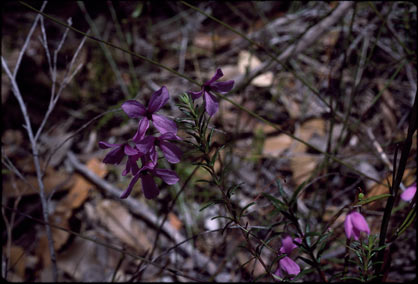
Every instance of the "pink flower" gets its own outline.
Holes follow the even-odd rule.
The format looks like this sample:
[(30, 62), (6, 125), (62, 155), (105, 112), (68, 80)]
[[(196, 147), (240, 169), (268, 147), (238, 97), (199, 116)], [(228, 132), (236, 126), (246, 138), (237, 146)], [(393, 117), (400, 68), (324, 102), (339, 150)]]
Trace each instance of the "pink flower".
[(361, 232), (365, 232), (369, 235), (370, 234), (370, 230), (368, 225), (364, 217), (359, 213), (355, 211), (353, 211), (348, 214), (347, 214), (344, 225), (347, 238), (349, 239), (353, 236), (355, 240), (359, 240)]
[(405, 201), (411, 201), (415, 195), (416, 191), (416, 183), (414, 183), (414, 184), (410, 186), (403, 191), (401, 195), (401, 199)]
[[(282, 278), (286, 277), (284, 276), (288, 276), (292, 275), (295, 276), (299, 274), (300, 273), (300, 269), (299, 265), (295, 262), (289, 257), (285, 256), (284, 258), (280, 259), (279, 264), (279, 266), (275, 274)], [(294, 277), (290, 278), (293, 279)]]
[[(300, 272), (300, 266), (289, 257), (293, 250), (298, 247), (295, 243), (300, 244), (302, 239), (298, 238), (292, 239), (289, 235), (282, 240), (282, 246), (279, 250), (281, 254), (285, 254), (286, 256), (280, 259), (279, 264), (279, 266), (275, 273), (277, 275), (282, 278), (286, 277), (287, 276), (295, 276), (299, 274)], [(292, 279), (295, 277), (291, 278)]]

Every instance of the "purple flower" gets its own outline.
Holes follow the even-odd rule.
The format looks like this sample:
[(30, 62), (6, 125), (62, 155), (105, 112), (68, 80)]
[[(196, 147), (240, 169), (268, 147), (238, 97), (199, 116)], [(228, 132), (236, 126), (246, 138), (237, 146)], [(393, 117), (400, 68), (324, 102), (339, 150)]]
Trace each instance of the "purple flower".
[(148, 161), (143, 160), (143, 167), (135, 174), (127, 188), (119, 198), (124, 199), (128, 197), (139, 178), (141, 178), (143, 193), (144, 191), (144, 196), (148, 199), (152, 199), (158, 196), (160, 191), (155, 182), (153, 177), (158, 177), (162, 179), (166, 184), (172, 185), (178, 182), (179, 178), (174, 171), (171, 170), (155, 168), (154, 162), (149, 157)]
[(139, 124), (138, 131), (134, 138), (138, 135), (138, 132), (145, 133), (149, 126), (149, 121), (151, 120), (158, 131), (162, 134), (169, 132), (173, 133), (177, 133), (177, 127), (174, 121), (162, 115), (156, 114), (157, 110), (158, 111), (165, 105), (169, 98), (169, 93), (166, 87), (162, 86), (158, 91), (154, 92), (149, 102), (148, 107), (143, 106), (142, 104), (135, 100), (129, 100), (123, 103), (121, 107), (128, 116), (132, 118), (142, 118)]
[(222, 69), (218, 68), (215, 75), (208, 81), (204, 83), (200, 91), (196, 92), (189, 92), (194, 100), (203, 95), (204, 97), (206, 112), (211, 116), (217, 112), (218, 108), (218, 103), (216, 97), (209, 91), (216, 91), (214, 92), (224, 93), (228, 92), (233, 88), (234, 82), (233, 80), (222, 82), (215, 82), (223, 76)]
[[(286, 276), (295, 276), (299, 274), (300, 273), (300, 269), (299, 265), (295, 262), (289, 257), (285, 256), (284, 258), (280, 259), (279, 264), (279, 266), (275, 273), (277, 275), (282, 278), (284, 278)], [(295, 277), (291, 277), (292, 280)]]
[[(289, 235), (282, 240), (282, 246), (280, 249), (280, 253), (286, 255), (285, 257), (281, 258), (279, 262), (279, 266), (275, 273), (277, 275), (282, 278), (286, 277), (287, 276), (295, 276), (299, 274), (300, 272), (300, 266), (289, 257), (293, 250), (298, 247), (295, 243), (301, 244), (301, 239), (299, 238), (292, 239)], [(293, 279), (294, 277), (290, 278)]]
[(145, 155), (136, 149), (131, 147), (130, 145), (126, 145), (125, 148), (125, 153), (128, 157), (128, 158), (125, 169), (122, 173), (122, 176), (126, 176), (130, 171), (134, 176), (139, 170), (139, 166), (138, 168), (137, 162), (141, 156)]
[[(164, 155), (168, 162), (172, 163), (176, 163), (180, 162), (181, 150), (175, 145), (167, 141), (170, 140), (181, 140), (181, 138), (174, 134), (169, 132), (163, 134), (158, 137), (150, 136), (145, 137), (140, 133), (136, 136), (145, 138), (141, 139), (133, 139), (133, 141), (136, 145), (136, 148), (142, 153), (147, 153), (150, 151), (156, 151), (154, 146), (159, 146)], [(152, 161), (156, 163), (157, 155), (151, 157)]]
[(113, 150), (108, 153), (105, 157), (103, 161), (105, 163), (111, 164), (115, 164), (116, 165), (120, 163), (124, 156), (125, 155), (124, 150), (126, 143), (120, 144), (112, 144), (107, 142), (101, 141), (100, 140), (99, 145), (100, 149), (114, 148)]
[(347, 215), (344, 223), (345, 231), (347, 238), (349, 239), (353, 236), (355, 240), (359, 240), (361, 232), (365, 232), (369, 235), (370, 234), (370, 230), (368, 225), (364, 217), (359, 213), (355, 211), (353, 211), (348, 214)]
[(404, 190), (401, 195), (401, 199), (405, 201), (411, 201), (413, 198), (415, 196), (417, 187), (416, 188), (416, 183), (415, 183)]
[(289, 235), (282, 240), (282, 247), (280, 248), (280, 252), (285, 254), (290, 255), (293, 250), (294, 249), (298, 247), (295, 243), (301, 244), (301, 239), (299, 238), (295, 238), (293, 241), (292, 239)]

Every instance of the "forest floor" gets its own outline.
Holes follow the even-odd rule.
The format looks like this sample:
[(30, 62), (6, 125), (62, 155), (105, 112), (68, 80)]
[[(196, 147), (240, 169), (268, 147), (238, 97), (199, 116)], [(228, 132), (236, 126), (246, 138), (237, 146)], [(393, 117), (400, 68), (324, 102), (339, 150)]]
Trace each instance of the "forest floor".
[[(288, 228), (265, 194), (280, 198), (279, 186), (288, 197), (298, 190), (297, 205), (301, 223), (308, 232), (320, 232), (341, 208), (353, 202), (361, 191), (368, 198), (389, 193), (388, 184), (393, 184), (393, 172), (399, 163), (417, 90), (417, 7), (411, 2), (281, 2), (277, 1), (193, 2), (200, 11), (179, 1), (134, 1), (98, 2), (49, 1), (44, 13), (89, 35), (134, 53), (139, 57), (89, 38), (35, 12), (19, 2), (6, 1), (2, 8), (2, 132), (2, 277), (10, 281), (53, 281), (54, 276), (43, 213), (48, 211), (54, 246), (59, 281), (79, 282), (172, 281), (198, 280), (224, 282), (253, 281), (271, 281), (260, 262), (251, 259), (238, 228), (230, 227), (222, 232), (227, 220), (213, 217), (226, 214), (221, 203), (199, 210), (221, 195), (211, 184), (199, 181), (211, 179), (205, 168), (195, 166), (197, 158), (185, 140), (191, 139), (180, 126), (178, 134), (184, 141), (176, 143), (183, 153), (181, 163), (163, 165), (177, 172), (180, 182), (174, 185), (158, 183), (161, 192), (155, 200), (145, 199), (139, 182), (129, 197), (121, 201), (119, 197), (132, 178), (122, 175), (123, 165), (104, 165), (103, 160), (109, 150), (100, 149), (97, 142), (121, 143), (132, 138), (139, 124), (119, 109), (123, 102), (134, 99), (144, 103), (162, 86), (167, 86), (171, 99), (160, 111), (174, 120), (182, 115), (177, 105), (183, 92), (200, 90), (190, 81), (207, 82), (220, 67), (224, 74), (220, 81), (235, 80), (234, 89), (225, 96), (244, 110), (225, 100), (219, 100), (219, 110), (212, 118), (214, 148), (224, 146), (214, 167), (218, 170), (229, 165), (225, 180), (240, 185), (231, 200), (240, 209), (253, 202), (244, 220), (257, 236), (279, 251), (281, 234)], [(402, 282), (416, 278), (416, 226), (411, 226), (390, 245), (391, 264), (385, 281)], [(331, 225), (332, 234), (319, 261), (329, 281), (338, 281), (337, 272), (343, 270), (345, 253), (344, 213)], [(42, 126), (36, 141), (45, 197), (40, 196), (37, 168), (22, 109), (5, 68), (7, 64), (26, 106), (34, 136)], [(386, 198), (361, 207), (373, 234), (379, 236)], [(401, 191), (416, 182), (417, 135), (415, 130), (400, 187)], [(396, 198), (388, 231), (391, 235), (408, 214), (409, 203)], [(299, 258), (298, 263), (305, 272), (302, 281), (320, 281), (319, 275)], [(260, 253), (273, 272), (277, 269), (277, 254), (265, 249)], [(356, 257), (352, 252), (348, 275), (356, 275)], [(30, 5), (40, 10), (42, 2), (28, 1)], [(29, 39), (34, 20), (36, 25)]]

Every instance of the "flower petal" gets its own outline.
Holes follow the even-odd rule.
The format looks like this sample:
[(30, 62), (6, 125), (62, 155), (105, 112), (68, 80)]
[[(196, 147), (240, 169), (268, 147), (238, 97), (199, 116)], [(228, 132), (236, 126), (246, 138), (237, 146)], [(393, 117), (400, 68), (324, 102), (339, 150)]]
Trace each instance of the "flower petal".
[(126, 176), (129, 172), (132, 172), (133, 175), (135, 175), (138, 173), (139, 169), (137, 162), (140, 157), (140, 155), (138, 154), (136, 155), (128, 156), (128, 158), (125, 169), (124, 170), (122, 173), (122, 176)]
[(203, 85), (209, 86), (207, 85), (212, 85), (212, 83), (216, 81), (224, 75), (221, 69), (219, 67), (216, 71), (215, 75), (208, 81)]
[(170, 185), (176, 184), (179, 180), (179, 178), (175, 172), (171, 170), (154, 168), (153, 172), (154, 174), (159, 177), (166, 183)]
[(155, 147), (151, 147), (147, 154), (141, 157), (142, 165), (144, 166), (141, 168), (146, 169), (150, 169), (150, 170), (154, 169), (157, 163), (158, 159), (158, 157)]
[(344, 222), (344, 226), (347, 239), (350, 239), (353, 233), (353, 225), (351, 219), (351, 214), (347, 214), (346, 218)]
[(175, 133), (169, 132), (167, 132), (163, 134), (159, 137), (157, 138), (160, 140), (180, 140), (178, 141), (182, 140), (181, 137), (177, 136)]
[[(285, 258), (280, 259), (279, 263), (280, 269), (288, 275), (293, 275), (295, 276), (299, 274), (300, 273), (300, 269), (299, 265), (290, 258), (286, 256)], [(283, 276), (281, 276), (283, 279), (284, 274)]]
[(146, 110), (144, 106), (142, 104), (135, 100), (129, 100), (125, 102), (121, 106), (123, 110), (129, 117), (134, 118), (145, 116), (146, 112)]
[(132, 179), (128, 186), (128, 188), (121, 194), (120, 198), (123, 199), (127, 198), (130, 194), (132, 190), (134, 185), (135, 185), (138, 180), (140, 176), (140, 172), (138, 172)]
[(100, 141), (99, 143), (99, 147), (102, 149), (112, 148), (120, 146), (122, 144), (112, 144), (104, 141)]
[(156, 112), (162, 108), (162, 106), (166, 104), (166, 103), (169, 99), (169, 93), (166, 87), (164, 86), (163, 85), (160, 89), (153, 93), (148, 105), (148, 112), (151, 113), (152, 113)]
[(370, 234), (370, 230), (366, 220), (365, 219), (359, 212), (355, 212), (355, 211), (351, 213), (351, 220), (353, 224), (354, 228), (360, 231), (365, 232), (368, 234)]
[(204, 95), (206, 112), (211, 116), (217, 112), (218, 108), (218, 103), (216, 99), (213, 95), (208, 92), (205, 91)]
[(229, 80), (231, 81), (220, 82), (216, 82), (212, 84), (211, 84), (210, 88), (215, 91), (221, 93), (225, 93), (230, 91), (231, 90), (232, 90), (234, 84), (234, 80)]
[(120, 163), (124, 156), (124, 151), (122, 146), (118, 147), (109, 152), (105, 157), (103, 161), (103, 163), (114, 164), (116, 164), (115, 165)]
[(282, 246), (280, 250), (281, 253), (290, 254), (291, 254), (292, 250), (298, 247), (295, 245), (291, 236), (286, 236), (282, 241)]
[(162, 115), (156, 114), (152, 114), (152, 119), (154, 127), (162, 134), (167, 133), (165, 132), (177, 133), (177, 128), (176, 123), (172, 120)]
[(198, 98), (203, 94), (203, 90), (195, 92), (188, 91), (190, 92), (187, 93), (191, 95), (193, 100), (197, 99)]
[(149, 122), (148, 118), (144, 117), (139, 121), (138, 128), (136, 133), (132, 139), (134, 143), (136, 143), (142, 139), (144, 138), (146, 132), (149, 127)]
[(125, 155), (131, 156), (136, 155), (138, 154), (138, 150), (135, 149), (130, 146), (131, 145), (126, 144), (124, 148), (124, 151)]
[(179, 148), (175, 145), (169, 142), (162, 140), (161, 139), (159, 146), (168, 162), (174, 164), (180, 162), (180, 158), (182, 153)]
[(145, 154), (147, 154), (154, 145), (155, 137), (151, 136), (147, 136), (141, 140), (140, 141), (135, 143), (136, 148), (138, 149), (140, 153)]
[(152, 176), (148, 174), (146, 174), (141, 177), (142, 187), (144, 195), (147, 199), (152, 199), (158, 196), (160, 191), (154, 181)]
[(407, 201), (411, 201), (415, 195), (416, 193), (416, 184), (414, 184), (405, 189), (406, 190), (402, 192), (401, 196), (402, 200)]

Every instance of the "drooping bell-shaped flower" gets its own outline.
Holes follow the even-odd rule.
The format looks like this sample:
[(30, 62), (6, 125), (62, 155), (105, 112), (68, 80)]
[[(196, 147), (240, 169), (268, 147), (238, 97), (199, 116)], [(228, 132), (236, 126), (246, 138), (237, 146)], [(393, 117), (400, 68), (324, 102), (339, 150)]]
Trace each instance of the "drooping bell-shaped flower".
[(280, 251), (281, 254), (285, 254), (285, 256), (279, 260), (279, 264), (278, 268), (275, 273), (279, 277), (283, 278), (287, 276), (291, 278), (292, 279), (297, 275), (300, 273), (300, 268), (298, 264), (290, 258), (290, 253), (291, 255), (292, 251), (298, 247), (296, 244), (301, 244), (301, 239), (299, 238), (292, 239), (289, 235), (282, 240), (282, 245), (279, 251)]
[(279, 266), (275, 273), (277, 275), (282, 278), (288, 276), (292, 279), (300, 273), (300, 269), (299, 265), (295, 262), (290, 258), (290, 257), (286, 256), (285, 257), (279, 260)]
[(415, 195), (417, 188), (415, 183), (404, 190), (401, 195), (401, 199), (405, 201), (411, 201)]
[(351, 212), (347, 214), (344, 224), (346, 236), (349, 240), (353, 236), (355, 240), (359, 240), (361, 232), (365, 232), (368, 236), (370, 234), (370, 230), (368, 225), (363, 215), (356, 211), (351, 211)]

